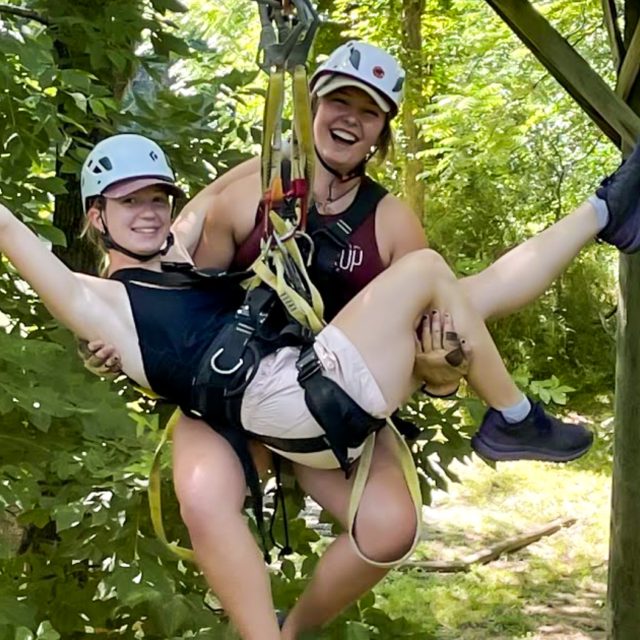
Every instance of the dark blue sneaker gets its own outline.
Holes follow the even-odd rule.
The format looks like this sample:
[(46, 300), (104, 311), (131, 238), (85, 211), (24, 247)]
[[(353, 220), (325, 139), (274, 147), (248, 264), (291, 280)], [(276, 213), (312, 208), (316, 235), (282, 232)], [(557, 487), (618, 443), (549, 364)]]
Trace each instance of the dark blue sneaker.
[(563, 422), (556, 418), (547, 414), (539, 403), (532, 403), (532, 408), (528, 416), (521, 422), (514, 424), (507, 423), (499, 411), (492, 409), (488, 410), (478, 431), (472, 438), (471, 445), (474, 451), (484, 458), (493, 461), (532, 460), (563, 462), (575, 459), (585, 454), (593, 443), (593, 434), (583, 426)]
[(603, 181), (596, 192), (596, 196), (605, 201), (610, 216), (607, 224), (597, 236), (602, 240), (613, 245), (625, 253), (634, 253), (640, 249), (640, 143), (637, 143), (632, 153), (614, 173)]

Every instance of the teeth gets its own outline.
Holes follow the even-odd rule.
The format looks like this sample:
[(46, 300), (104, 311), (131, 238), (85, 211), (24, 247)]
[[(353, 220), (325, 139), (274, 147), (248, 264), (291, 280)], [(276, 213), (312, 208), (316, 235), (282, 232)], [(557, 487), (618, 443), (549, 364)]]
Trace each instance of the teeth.
[(332, 136), (344, 142), (350, 143), (354, 143), (357, 141), (357, 137), (352, 133), (344, 130), (332, 129), (331, 132)]

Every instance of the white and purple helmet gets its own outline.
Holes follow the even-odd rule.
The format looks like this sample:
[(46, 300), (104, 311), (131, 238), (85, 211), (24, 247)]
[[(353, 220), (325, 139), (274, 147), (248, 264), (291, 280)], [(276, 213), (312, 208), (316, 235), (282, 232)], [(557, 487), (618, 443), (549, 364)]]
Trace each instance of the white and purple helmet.
[(123, 197), (147, 186), (158, 185), (166, 186), (168, 192), (176, 196), (184, 195), (182, 191), (175, 183), (175, 176), (162, 149), (153, 141), (141, 135), (135, 134), (117, 134), (103, 140), (94, 147), (85, 160), (81, 172), (81, 195), (85, 213), (91, 199), (101, 195), (112, 198)]
[(312, 94), (321, 97), (340, 88), (348, 86), (357, 87), (370, 95), (381, 109), (392, 117), (396, 115), (401, 101), (405, 72), (395, 58), (385, 51), (373, 45), (357, 41), (349, 41), (332, 52), (328, 59), (320, 65), (311, 77), (310, 88)]

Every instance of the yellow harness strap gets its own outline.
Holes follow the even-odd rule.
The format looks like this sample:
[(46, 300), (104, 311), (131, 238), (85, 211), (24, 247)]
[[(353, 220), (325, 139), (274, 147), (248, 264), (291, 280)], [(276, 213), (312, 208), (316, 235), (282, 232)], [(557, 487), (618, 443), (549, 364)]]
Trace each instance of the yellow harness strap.
[(396, 445), (396, 452), (413, 505), (416, 521), (416, 529), (413, 541), (410, 547), (402, 557), (388, 562), (380, 562), (366, 556), (360, 548), (355, 535), (355, 525), (358, 512), (369, 475), (377, 434), (373, 432), (367, 439), (356, 469), (348, 508), (347, 531), (350, 539), (359, 557), (371, 565), (383, 568), (391, 568), (400, 564), (411, 556), (420, 540), (422, 531), (422, 498), (417, 471), (412, 454), (404, 438), (397, 429), (389, 417), (386, 423)]
[[(269, 242), (257, 260), (252, 264), (251, 269), (255, 273), (254, 277), (243, 283), (247, 289), (251, 289), (263, 282), (276, 292), (288, 311), (294, 319), (314, 333), (318, 333), (325, 325), (322, 319), (324, 312), (324, 304), (319, 292), (309, 277), (299, 248), (292, 233), (293, 225), (288, 221), (283, 220), (276, 212), (272, 211), (269, 216), (276, 236), (276, 244)], [(304, 287), (310, 297), (311, 303), (289, 283), (286, 274), (287, 261), (289, 267), (294, 267), (298, 276), (302, 279)], [(277, 237), (289, 237), (283, 242), (278, 241)]]
[(168, 541), (163, 523), (161, 497), (161, 455), (164, 445), (171, 440), (175, 427), (180, 416), (180, 410), (176, 409), (169, 420), (160, 439), (155, 451), (149, 476), (148, 495), (150, 514), (153, 527), (156, 535), (163, 544), (167, 548), (183, 560), (194, 561), (194, 553), (191, 549), (179, 546), (175, 543)]

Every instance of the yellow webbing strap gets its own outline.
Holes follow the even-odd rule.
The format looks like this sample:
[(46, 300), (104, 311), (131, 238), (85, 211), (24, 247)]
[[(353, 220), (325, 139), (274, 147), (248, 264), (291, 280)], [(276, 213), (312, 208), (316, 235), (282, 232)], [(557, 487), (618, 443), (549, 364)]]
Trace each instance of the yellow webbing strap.
[[(322, 318), (324, 314), (324, 305), (320, 294), (309, 278), (300, 250), (293, 236), (274, 247), (272, 243), (250, 267), (257, 274), (246, 283), (246, 287), (250, 289), (262, 282), (277, 292), (278, 296), (288, 311), (295, 320), (315, 333), (321, 331), (324, 325)], [(311, 297), (310, 303), (292, 286), (288, 283), (285, 274), (285, 262), (287, 258), (291, 260)], [(289, 221), (285, 221), (276, 213), (272, 211), (270, 217), (275, 233), (281, 236), (289, 235), (292, 225)]]
[(299, 219), (303, 232), (307, 222), (306, 216), (311, 200), (314, 175), (315, 149), (313, 140), (312, 115), (306, 68), (302, 64), (294, 68), (292, 85), (293, 93), (293, 140), (291, 157), (292, 179), (304, 179), (308, 188), (305, 201), (300, 203)]
[[(282, 115), (284, 100), (285, 74), (284, 69), (277, 69), (270, 72), (263, 119), (263, 133), (261, 155), (261, 166), (262, 190), (263, 194), (270, 193), (270, 200), (277, 200), (282, 197), (281, 174), (281, 139)], [(276, 190), (279, 185), (280, 191)]]
[(161, 492), (161, 453), (164, 446), (171, 439), (176, 424), (181, 414), (179, 409), (176, 409), (169, 420), (155, 451), (150, 473), (149, 477), (148, 492), (150, 515), (155, 534), (164, 545), (168, 549), (177, 555), (181, 560), (194, 561), (194, 552), (190, 549), (168, 541), (163, 523), (162, 515)]
[(407, 487), (414, 506), (416, 522), (416, 532), (411, 546), (401, 558), (386, 562), (376, 561), (366, 556), (360, 548), (355, 536), (355, 524), (358, 512), (369, 474), (377, 433), (373, 433), (367, 438), (357, 466), (350, 498), (348, 513), (348, 535), (359, 557), (369, 564), (383, 568), (391, 568), (400, 564), (410, 557), (421, 538), (422, 520), (422, 499), (416, 467), (410, 450), (405, 440), (393, 424), (390, 418), (387, 418), (388, 429), (396, 444), (396, 451)]

